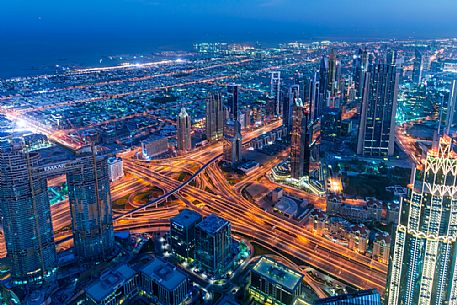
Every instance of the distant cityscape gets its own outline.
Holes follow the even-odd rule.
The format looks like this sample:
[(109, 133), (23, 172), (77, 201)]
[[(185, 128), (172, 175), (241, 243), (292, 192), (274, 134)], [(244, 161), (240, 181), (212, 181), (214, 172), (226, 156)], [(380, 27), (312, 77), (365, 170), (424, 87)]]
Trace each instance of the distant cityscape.
[(181, 304), (362, 305), (426, 305), (457, 304), (457, 86), (457, 38), (413, 40), (289, 42), (266, 47), (259, 43), (197, 42), (191, 51), (164, 51), (142, 56), (123, 56), (121, 65), (98, 67), (57, 67), (54, 74), (0, 79), (0, 304), (91, 304), (95, 305), (146, 304), (177, 305)]

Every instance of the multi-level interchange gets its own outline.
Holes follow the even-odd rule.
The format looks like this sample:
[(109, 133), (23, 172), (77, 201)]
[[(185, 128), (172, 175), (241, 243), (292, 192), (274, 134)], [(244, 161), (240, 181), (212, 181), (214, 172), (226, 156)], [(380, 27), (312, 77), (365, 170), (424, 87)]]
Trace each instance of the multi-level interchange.
[(457, 153), (454, 146), (457, 135), (457, 39), (360, 42), (290, 42), (271, 48), (256, 44), (196, 43), (192, 52), (164, 52), (138, 58), (122, 57), (129, 63), (110, 67), (79, 69), (64, 66), (54, 74), (0, 80), (0, 210), (3, 233), (0, 242), (0, 304), (272, 304), (285, 305), (316, 304), (457, 305)]

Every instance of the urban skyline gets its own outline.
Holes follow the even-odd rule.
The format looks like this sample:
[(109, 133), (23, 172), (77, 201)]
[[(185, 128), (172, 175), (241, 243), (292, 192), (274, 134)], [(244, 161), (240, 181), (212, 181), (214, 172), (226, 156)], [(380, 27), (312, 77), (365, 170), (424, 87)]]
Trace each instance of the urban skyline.
[[(153, 304), (168, 305), (338, 305), (457, 305), (457, 123), (457, 39), (452, 37), (456, 4), (448, 0), (365, 3), (355, 0), (309, 2), (295, 0), (209, 1), (122, 0), (57, 4), (48, 0), (39, 5), (20, 0), (25, 7), (11, 30), (0, 32), (0, 41), (8, 42), (0, 55), (0, 85), (0, 304), (59, 305)], [(12, 12), (18, 14), (19, 5), (8, 2), (0, 12), (0, 26), (11, 21)]]

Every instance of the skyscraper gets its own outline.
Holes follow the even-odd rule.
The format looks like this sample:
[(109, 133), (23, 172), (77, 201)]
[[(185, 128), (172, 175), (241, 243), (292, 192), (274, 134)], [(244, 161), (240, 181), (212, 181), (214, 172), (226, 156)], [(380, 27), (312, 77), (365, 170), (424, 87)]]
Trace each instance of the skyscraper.
[[(302, 178), (305, 174), (309, 174), (309, 134), (307, 133), (308, 127), (308, 115), (305, 111), (305, 108), (300, 98), (296, 100), (293, 110), (293, 125), (291, 135), (291, 150), (290, 154), (291, 158), (290, 164), (291, 170), (291, 177), (297, 179)], [(305, 163), (308, 166), (305, 169)], [(308, 160), (304, 160), (307, 156)]]
[(420, 84), (422, 79), (423, 65), (423, 57), (421, 52), (417, 49), (415, 49), (415, 55), (413, 68), (412, 75), (412, 81), (416, 84)]
[(227, 97), (228, 102), (229, 114), (231, 120), (238, 120), (239, 111), (238, 108), (238, 103), (239, 85), (235, 84), (229, 84), (227, 87)]
[(170, 238), (172, 251), (176, 254), (184, 258), (194, 258), (195, 248), (196, 243), (195, 238), (195, 228), (198, 223), (202, 221), (202, 216), (196, 212), (188, 209), (184, 209), (176, 216), (170, 219)]
[(450, 129), (455, 125), (454, 121), (455, 119), (455, 115), (457, 99), (457, 80), (453, 80), (451, 87), (449, 98), (447, 106), (446, 127), (446, 133), (450, 135)]
[(52, 225), (46, 177), (41, 176), (40, 173), (34, 171), (34, 167), (40, 164), (40, 155), (36, 152), (28, 152), (22, 139), (14, 139), (12, 140), (0, 140), (0, 209), (3, 220), (3, 228), (6, 242), (7, 256), (10, 263), (12, 280), (18, 284), (27, 284), (41, 282), (52, 273), (56, 265), (56, 257), (53, 226)]
[(353, 78), (355, 86), (356, 94), (357, 97), (360, 98), (362, 97), (364, 81), (364, 77), (368, 67), (368, 54), (367, 50), (365, 50), (359, 49), (356, 55), (354, 55), (353, 66)]
[(67, 173), (67, 179), (70, 208), (75, 249), (75, 253), (79, 260), (83, 262), (94, 262), (109, 257), (114, 245), (114, 234), (113, 230), (111, 198), (108, 170), (107, 158), (103, 156), (97, 156), (95, 150), (95, 146), (85, 147), (77, 151), (77, 165), (70, 169)]
[(190, 117), (187, 113), (185, 108), (182, 108), (180, 113), (178, 114), (177, 123), (177, 148), (178, 152), (183, 153), (190, 151), (192, 147), (191, 138), (191, 121)]
[(206, 133), (208, 141), (217, 141), (223, 138), (224, 128), (225, 115), (221, 95), (219, 94), (210, 94), (206, 100)]
[(299, 99), (300, 94), (300, 90), (299, 85), (293, 85), (289, 87), (288, 95), (287, 99), (284, 100), (283, 113), (283, 124), (288, 128), (286, 129), (290, 132), (292, 129), (292, 123), (293, 109), (297, 99)]
[(330, 92), (330, 96), (333, 97), (336, 95), (338, 89), (337, 68), (337, 60), (336, 55), (334, 51), (334, 49), (332, 49), (329, 55), (328, 60), (328, 77), (327, 90)]
[(271, 73), (271, 87), (270, 94), (273, 99), (274, 99), (275, 111), (275, 115), (278, 116), (280, 115), (280, 94), (281, 76), (280, 71), (275, 71)]
[(394, 65), (383, 64), (370, 65), (364, 81), (364, 89), (362, 101), (361, 119), (360, 120), (358, 136), (357, 153), (368, 156), (392, 156), (394, 152), (395, 122), (395, 117), (397, 106), (397, 100), (399, 76)]
[(422, 163), (417, 165), (416, 172), (410, 198), (402, 200), (399, 223), (394, 236), (394, 247), (390, 257), (386, 304), (391, 305), (412, 305), (421, 304), (426, 305), (457, 304), (457, 183), (456, 179), (457, 169), (457, 156), (452, 147), (452, 139), (445, 134), (430, 149)]

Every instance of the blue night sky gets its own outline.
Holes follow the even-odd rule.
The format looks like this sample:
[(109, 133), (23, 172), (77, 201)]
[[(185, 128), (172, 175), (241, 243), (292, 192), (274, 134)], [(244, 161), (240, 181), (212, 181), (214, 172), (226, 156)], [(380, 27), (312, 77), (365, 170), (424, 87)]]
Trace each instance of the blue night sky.
[(174, 47), (189, 48), (192, 42), (205, 40), (214, 41), (246, 41), (277, 42), (293, 40), (330, 39), (349, 39), (360, 40), (374, 38), (420, 38), (457, 36), (457, 0), (0, 0), (0, 71), (4, 62), (13, 62), (18, 56), (34, 62), (46, 58), (88, 56), (95, 52), (106, 55), (150, 50), (157, 47), (170, 48)]

